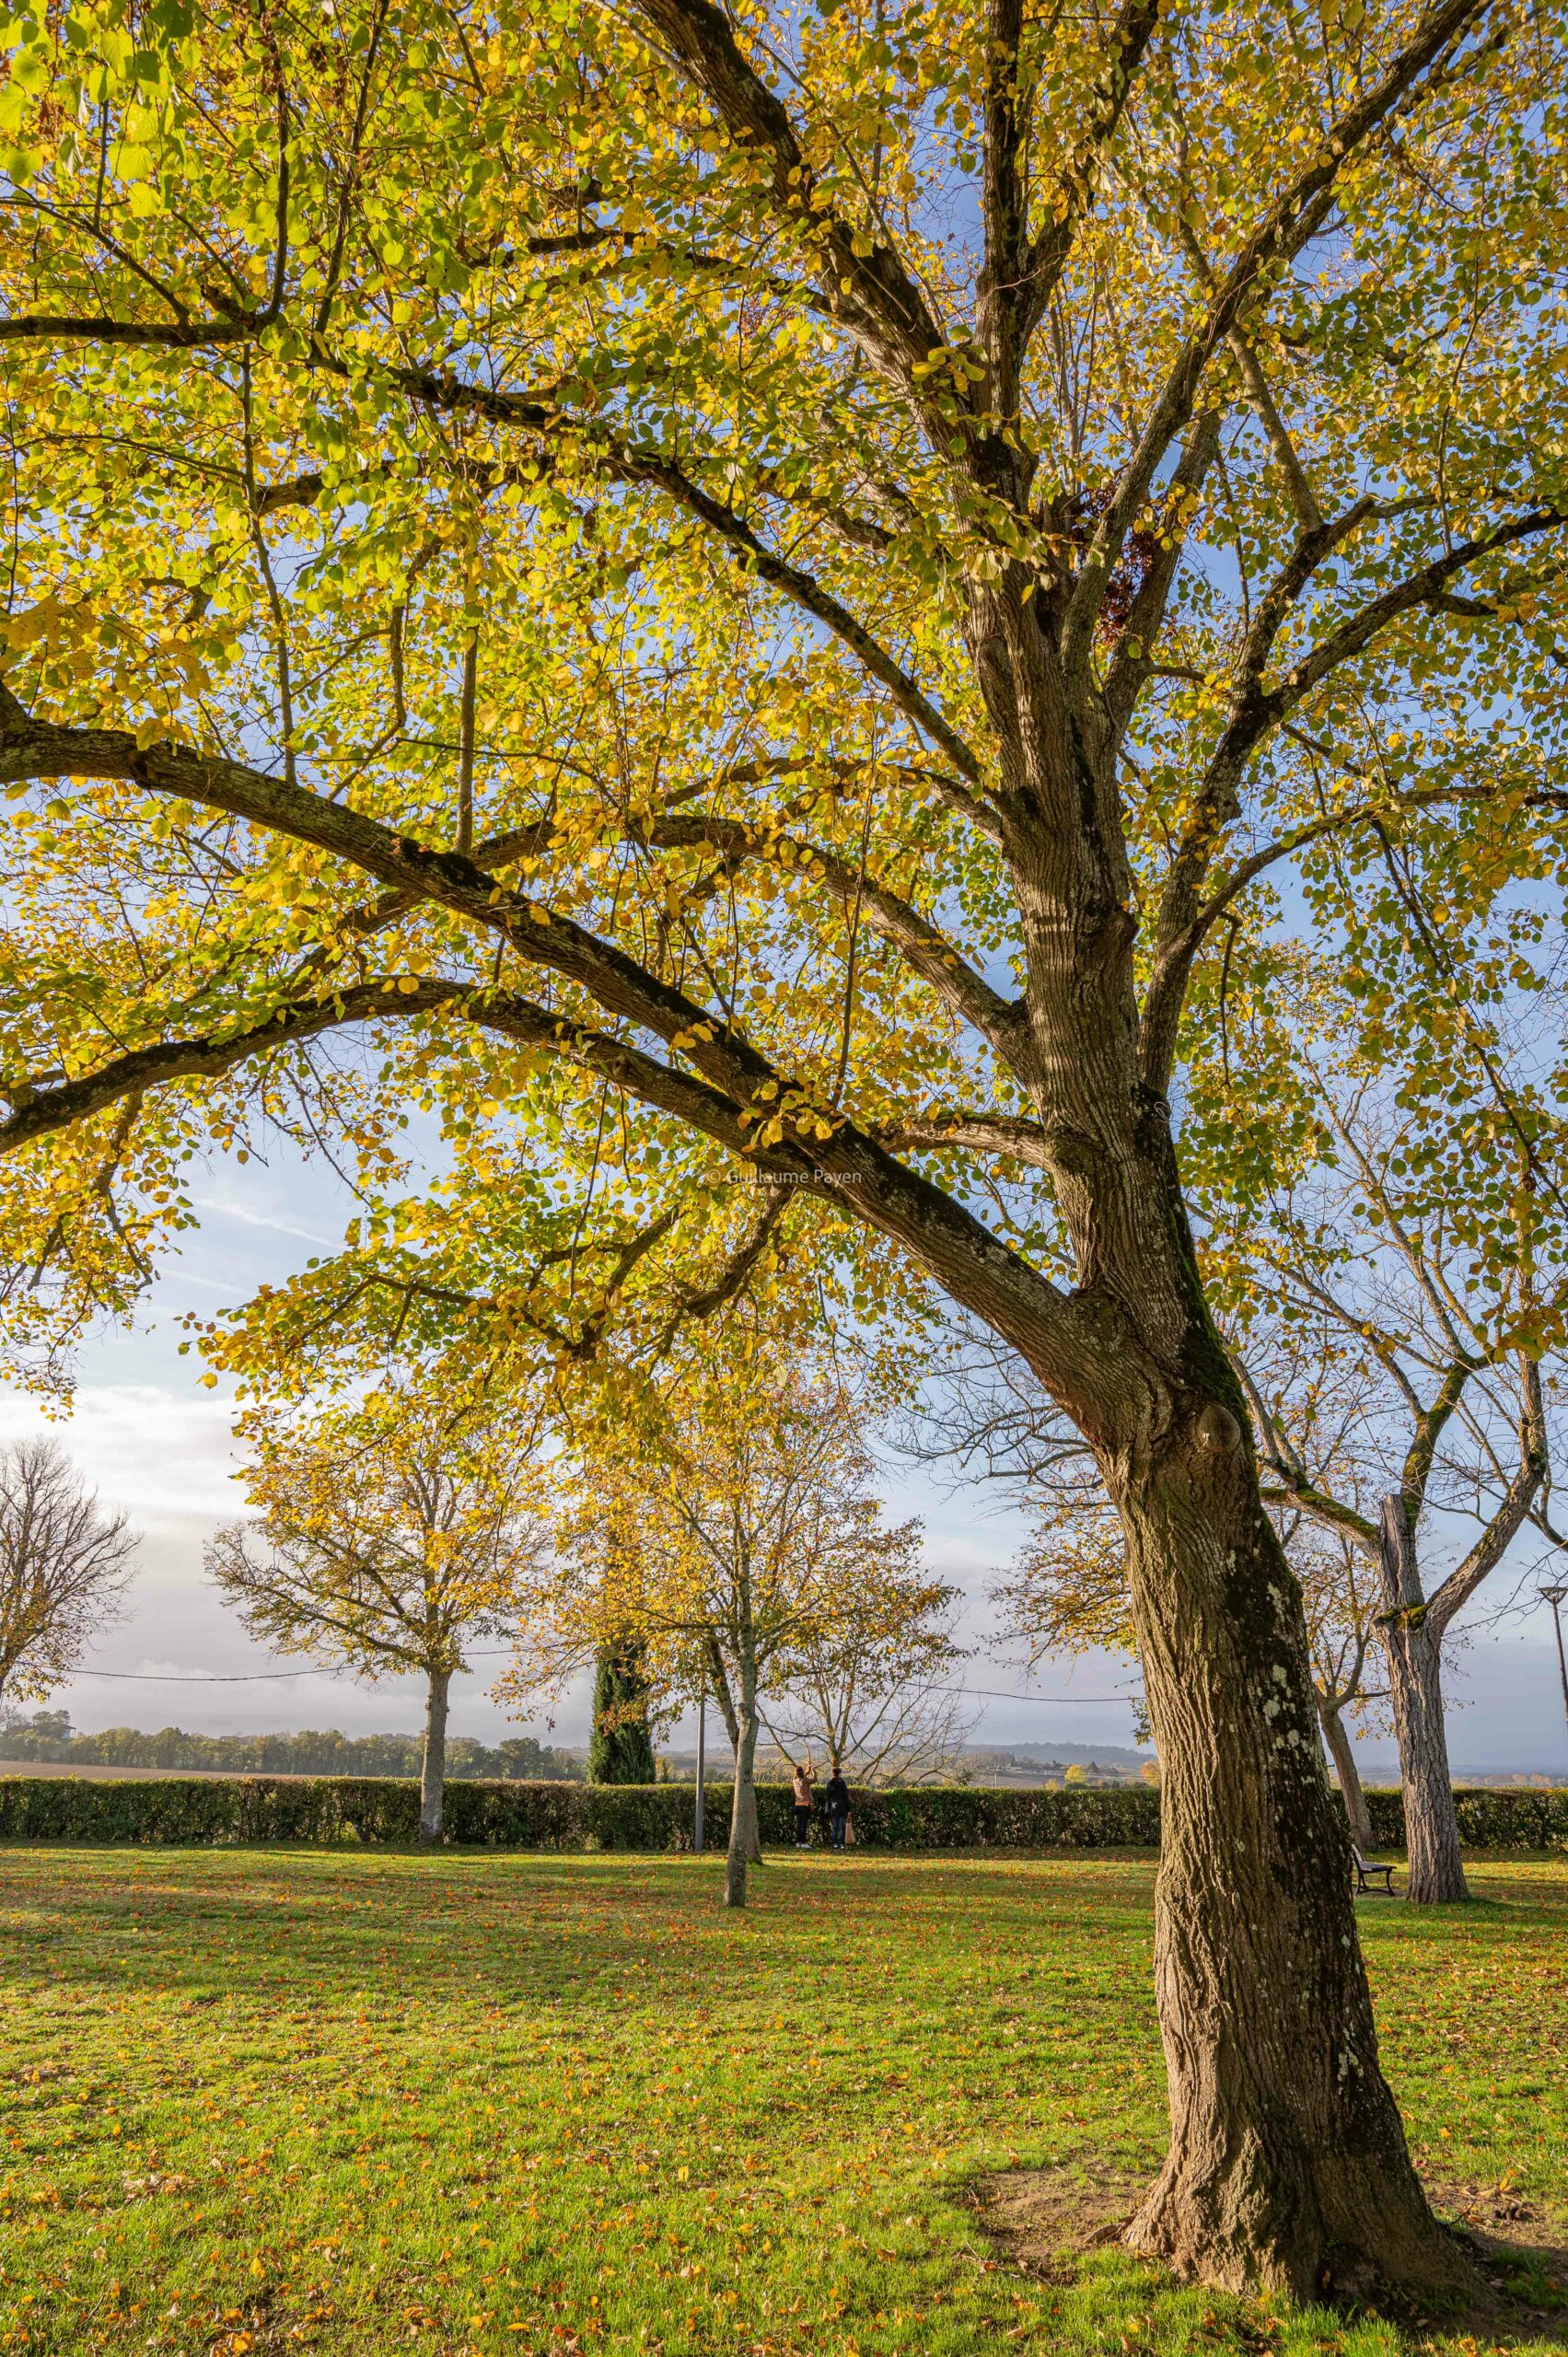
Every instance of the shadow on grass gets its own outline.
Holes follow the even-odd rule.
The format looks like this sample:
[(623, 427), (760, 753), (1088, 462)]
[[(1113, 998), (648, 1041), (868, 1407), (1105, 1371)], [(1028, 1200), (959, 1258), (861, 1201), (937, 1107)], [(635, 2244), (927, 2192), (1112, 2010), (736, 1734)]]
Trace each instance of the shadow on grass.
[[(1127, 2252), (1121, 2238), (1145, 2189), (1145, 2181), (1126, 2173), (1079, 2168), (1013, 2169), (974, 2180), (961, 2195), (986, 2236), (1010, 2264), (1037, 2282), (1089, 2294), (1108, 2270), (1135, 2285), (1157, 2321), (1162, 2307), (1175, 2313), (1202, 2301), (1206, 2330), (1223, 2329), (1228, 2346), (1260, 2351), (1279, 2349), (1277, 2304), (1202, 2290)], [(1469, 2255), (1484, 2290), (1472, 2305), (1428, 2308), (1391, 2295), (1381, 2307), (1349, 2302), (1295, 2313), (1307, 2327), (1319, 2313), (1326, 2329), (1381, 2320), (1408, 2349), (1430, 2350), (1435, 2334), (1459, 2337), (1458, 2347), (1474, 2349), (1479, 2337), (1490, 2350), (1550, 2351), (1568, 2348), (1568, 2240), (1537, 2203), (1481, 2189), (1443, 2184), (1427, 2187), (1435, 2212)]]

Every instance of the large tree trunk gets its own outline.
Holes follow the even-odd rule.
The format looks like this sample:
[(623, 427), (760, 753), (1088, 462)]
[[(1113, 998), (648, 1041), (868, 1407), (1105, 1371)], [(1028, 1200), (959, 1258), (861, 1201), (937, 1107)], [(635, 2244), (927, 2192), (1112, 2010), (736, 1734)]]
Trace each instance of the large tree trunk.
[(1441, 1631), (1431, 1626), (1423, 1603), (1413, 1538), (1401, 1500), (1389, 1496), (1382, 1506), (1380, 1566), (1386, 1610), (1382, 1630), (1389, 1668), (1389, 1686), (1403, 1789), (1410, 1900), (1417, 1904), (1461, 1902), (1468, 1898), (1449, 1764), (1442, 1689)]
[(1156, 1894), (1156, 1996), (1168, 2073), (1172, 2142), (1162, 2173), (1128, 2233), (1134, 2249), (1233, 2289), (1260, 2285), (1314, 2298), (1330, 2282), (1375, 2279), (1431, 2286), (1465, 2281), (1465, 2263), (1428, 2212), (1378, 2061), (1371, 2003), (1356, 1939), (1346, 1826), (1324, 1775), (1300, 1594), (1260, 1501), (1239, 1398), (1227, 1402), (1217, 1381), (1206, 1401), (1190, 1395), (1145, 1462), (1107, 1466), (1125, 1532), (1151, 1718), (1162, 1766), (1162, 1856)]
[(424, 1846), (440, 1840), (443, 1820), (447, 1726), (450, 1672), (431, 1671), (428, 1680), (426, 1723), (422, 1763), (419, 1842)]
[(1352, 1838), (1363, 1858), (1370, 1854), (1374, 1839), (1369, 1813), (1353, 1753), (1353, 1747), (1340, 1707), (1326, 1702), (1320, 1693), (1318, 1699), (1318, 1718), (1334, 1768)]

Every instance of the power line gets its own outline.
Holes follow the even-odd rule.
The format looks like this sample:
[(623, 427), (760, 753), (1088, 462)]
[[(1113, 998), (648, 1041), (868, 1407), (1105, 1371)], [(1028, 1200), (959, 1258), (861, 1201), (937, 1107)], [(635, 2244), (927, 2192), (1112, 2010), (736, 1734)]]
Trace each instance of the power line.
[[(208, 1684), (212, 1683), (272, 1682), (310, 1677), (339, 1678), (348, 1673), (328, 1667), (308, 1667), (290, 1672), (227, 1674), (152, 1673), (114, 1673), (93, 1668), (79, 1669), (74, 1676), (126, 1682)], [(1132, 1706), (1137, 1698), (1124, 1693), (1105, 1695), (1042, 1695), (1005, 1690), (955, 1687), (930, 1689), (956, 1696), (997, 1699), (1054, 1706), (1078, 1704)], [(477, 1655), (473, 1658), (501, 1657)]]
[(960, 1696), (970, 1695), (1052, 1705), (1112, 1703), (1132, 1706), (1139, 1698), (1125, 1693), (1109, 1695), (1048, 1695), (1026, 1693), (1021, 1694), (1002, 1689), (971, 1689), (966, 1687), (931, 1689)]
[[(87, 1666), (72, 1673), (73, 1678), (110, 1679), (122, 1682), (178, 1683), (217, 1683), (268, 1682), (310, 1677), (340, 1678), (352, 1673), (345, 1668), (317, 1665), (288, 1672), (228, 1674), (184, 1673), (115, 1673)], [(474, 1653), (471, 1659), (505, 1657), (506, 1648)], [(415, 1674), (412, 1668), (393, 1674)]]
[(254, 1673), (235, 1675), (120, 1673), (109, 1672), (88, 1667), (75, 1671), (72, 1677), (111, 1679), (121, 1682), (183, 1683), (218, 1683), (265, 1682), (312, 1676), (339, 1677), (345, 1673), (329, 1668), (310, 1668), (283, 1673)]

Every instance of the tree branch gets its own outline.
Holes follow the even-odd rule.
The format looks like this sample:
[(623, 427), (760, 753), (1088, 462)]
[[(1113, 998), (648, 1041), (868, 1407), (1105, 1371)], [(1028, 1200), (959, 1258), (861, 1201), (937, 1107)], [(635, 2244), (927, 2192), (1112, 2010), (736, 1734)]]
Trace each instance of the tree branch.
[(737, 146), (756, 156), (765, 166), (772, 208), (791, 229), (819, 249), (819, 282), (828, 310), (905, 390), (913, 386), (913, 369), (945, 341), (921, 291), (886, 240), (854, 231), (823, 198), (816, 173), (807, 159), (787, 110), (741, 52), (726, 17), (709, 0), (637, 0), (638, 9), (692, 83), (707, 97)]
[(0, 1094), (16, 1109), (0, 1124), (0, 1155), (90, 1118), (112, 1104), (183, 1077), (218, 1078), (247, 1060), (348, 1025), (432, 1011), (462, 1000), (460, 985), (409, 978), (367, 984), (319, 998), (285, 1003), (263, 1021), (226, 1038), (196, 1037), (154, 1044), (127, 1053), (94, 1072), (46, 1084), (25, 1081), (0, 1082)]
[(1041, 1124), (1028, 1118), (943, 1109), (879, 1127), (877, 1133), (881, 1143), (893, 1151), (953, 1147), (1019, 1160), (1040, 1169), (1052, 1168), (1046, 1131)]
[(1070, 259), (1079, 227), (1093, 204), (1101, 165), (1116, 132), (1160, 14), (1160, 0), (1125, 0), (1107, 39), (1105, 62), (1091, 88), (1084, 133), (1073, 148), (1051, 197), (1048, 217), (1029, 248), (1021, 266), (1016, 333), (1020, 364), (1032, 333), (1040, 321)]
[(389, 886), (448, 909), (481, 929), (503, 935), (521, 958), (576, 982), (605, 1013), (657, 1037), (696, 1066), (696, 1075), (660, 1062), (625, 1038), (575, 1022), (514, 993), (471, 990), (462, 993), (464, 1014), (528, 1045), (575, 1060), (767, 1171), (854, 1212), (907, 1250), (958, 1300), (1025, 1351), (1040, 1379), (1065, 1399), (1091, 1397), (1102, 1377), (1104, 1341), (1097, 1306), (1071, 1300), (966, 1210), (846, 1120), (830, 1118), (808, 1101), (766, 1148), (755, 1142), (792, 1086), (738, 1031), (656, 976), (614, 945), (504, 885), (459, 853), (431, 850), (355, 811), (218, 755), (199, 755), (168, 743), (141, 747), (123, 730), (64, 728), (35, 719), (0, 685), (0, 780), (98, 777), (127, 780), (151, 795), (197, 802), (327, 851)]
[(1539, 1364), (1529, 1355), (1520, 1353), (1521, 1399), (1518, 1467), (1499, 1510), (1469, 1553), (1426, 1602), (1423, 1623), (1440, 1636), (1498, 1562), (1527, 1518), (1548, 1469), (1548, 1446)]
[(1088, 652), (1103, 589), (1171, 443), (1185, 429), (1214, 353), (1243, 319), (1242, 316), (1269, 273), (1298, 253), (1328, 216), (1338, 175), (1345, 161), (1475, 20), (1487, 0), (1445, 0), (1427, 13), (1414, 37), (1380, 78), (1362, 93), (1330, 129), (1308, 166), (1275, 195), (1221, 281), (1203, 319), (1187, 343), (1162, 387), (1086, 556), (1063, 629), (1063, 663), (1070, 668), (1080, 668)]
[(642, 837), (656, 850), (703, 845), (722, 852), (732, 861), (783, 859), (788, 867), (817, 874), (844, 905), (858, 903), (864, 920), (900, 951), (907, 964), (1005, 1058), (1015, 1046), (1024, 1017), (1019, 1004), (1004, 999), (950, 945), (944, 935), (899, 895), (862, 875), (854, 865), (817, 845), (720, 815), (656, 820)]

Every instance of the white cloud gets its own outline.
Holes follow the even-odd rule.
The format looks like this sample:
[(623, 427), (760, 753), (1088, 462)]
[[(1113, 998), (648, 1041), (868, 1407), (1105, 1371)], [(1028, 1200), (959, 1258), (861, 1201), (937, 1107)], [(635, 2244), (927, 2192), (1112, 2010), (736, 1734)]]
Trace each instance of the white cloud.
[(48, 1434), (59, 1442), (108, 1507), (125, 1509), (135, 1520), (157, 1524), (184, 1517), (229, 1518), (243, 1509), (243, 1494), (234, 1478), (231, 1409), (224, 1400), (200, 1393), (178, 1393), (154, 1383), (82, 1387), (69, 1416), (50, 1416), (37, 1399), (23, 1393), (0, 1389), (0, 1439)]
[(192, 1200), (197, 1208), (210, 1213), (221, 1219), (272, 1232), (330, 1250), (336, 1249), (342, 1239), (328, 1237), (311, 1229), (258, 1213), (235, 1202), (232, 1199), (195, 1196)]

